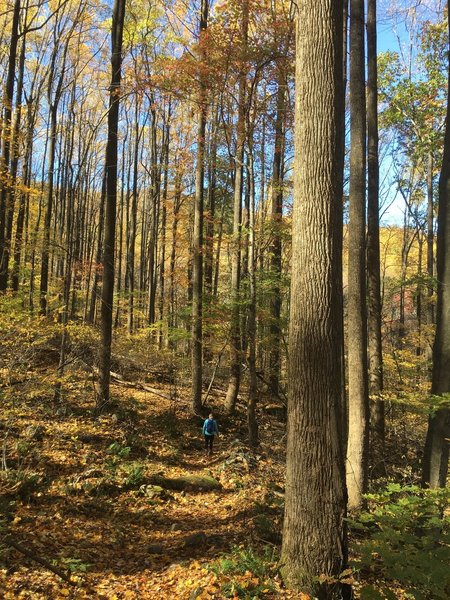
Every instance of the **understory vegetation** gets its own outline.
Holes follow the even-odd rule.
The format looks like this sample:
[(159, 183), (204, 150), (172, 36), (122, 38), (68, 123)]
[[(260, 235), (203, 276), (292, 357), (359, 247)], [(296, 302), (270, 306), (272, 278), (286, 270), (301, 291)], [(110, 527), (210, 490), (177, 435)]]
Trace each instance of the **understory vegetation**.
[[(202, 416), (213, 410), (222, 429), (212, 459), (205, 458), (201, 433), (202, 415), (193, 418), (189, 409), (189, 381), (175, 354), (158, 352), (141, 330), (137, 336), (116, 335), (113, 350), (114, 373), (111, 411), (95, 417), (95, 387), (93, 383), (93, 359), (97, 334), (96, 329), (75, 323), (70, 326), (70, 340), (64, 376), (58, 375), (58, 350), (61, 339), (61, 324), (28, 315), (9, 299), (3, 297), (1, 317), (1, 359), (2, 387), (0, 501), (2, 534), (0, 584), (2, 597), (9, 598), (259, 598), (308, 598), (306, 594), (285, 590), (279, 574), (281, 534), (284, 503), (285, 419), (283, 411), (275, 409), (261, 382), (257, 412), (261, 441), (256, 451), (249, 450), (243, 404), (239, 404), (235, 418), (222, 415), (224, 381), (217, 375)], [(426, 410), (418, 408), (417, 393), (409, 400), (403, 392), (400, 401), (386, 400), (387, 434), (383, 464), (372, 464), (371, 490), (363, 514), (349, 519), (351, 567), (341, 575), (341, 581), (352, 584), (355, 598), (371, 599), (394, 598), (443, 599), (449, 596), (449, 545), (448, 490), (420, 490), (420, 461), (426, 425)]]

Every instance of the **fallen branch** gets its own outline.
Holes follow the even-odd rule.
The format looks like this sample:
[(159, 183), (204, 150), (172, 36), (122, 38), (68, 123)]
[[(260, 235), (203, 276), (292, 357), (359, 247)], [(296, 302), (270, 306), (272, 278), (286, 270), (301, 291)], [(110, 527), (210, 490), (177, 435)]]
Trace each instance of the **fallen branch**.
[(139, 382), (132, 382), (124, 380), (121, 375), (110, 371), (111, 380), (115, 383), (130, 388), (137, 389), (151, 393), (168, 400), (174, 400), (174, 398), (166, 394), (164, 394), (159, 390), (148, 386)]
[(36, 562), (55, 574), (70, 585), (75, 586), (76, 584), (67, 574), (58, 567), (53, 565), (47, 560), (36, 555), (31, 551), (12, 539), (10, 536), (4, 537), (4, 543), (11, 547), (12, 547), (35, 562)]

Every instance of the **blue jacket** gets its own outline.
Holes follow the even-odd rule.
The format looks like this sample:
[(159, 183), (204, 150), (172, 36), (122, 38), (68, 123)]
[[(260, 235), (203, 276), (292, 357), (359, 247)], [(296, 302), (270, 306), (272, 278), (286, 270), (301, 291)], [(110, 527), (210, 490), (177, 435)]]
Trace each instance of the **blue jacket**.
[(208, 433), (207, 428), (207, 424), (209, 420), (208, 418), (206, 419), (205, 419), (202, 430), (204, 435), (210, 436), (219, 433), (217, 422), (213, 419), (213, 433)]

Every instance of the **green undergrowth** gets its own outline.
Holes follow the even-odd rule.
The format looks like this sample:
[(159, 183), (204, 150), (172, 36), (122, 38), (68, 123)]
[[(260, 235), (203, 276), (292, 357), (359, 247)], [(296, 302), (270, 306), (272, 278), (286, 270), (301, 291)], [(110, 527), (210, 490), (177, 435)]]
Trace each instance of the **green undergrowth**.
[(375, 580), (376, 584), (363, 586), (360, 597), (364, 600), (396, 599), (390, 585), (379, 587), (379, 581), (392, 582), (404, 590), (404, 597), (417, 600), (445, 600), (450, 597), (450, 520), (448, 512), (450, 493), (449, 489), (425, 490), (415, 486), (401, 486), (397, 484), (390, 484), (384, 490), (366, 496), (368, 503), (368, 510), (349, 522), (356, 541), (354, 549), (359, 557), (354, 563), (354, 567), (365, 581)]
[(221, 592), (225, 598), (241, 598), (246, 600), (264, 598), (274, 593), (278, 588), (277, 583), (273, 580), (277, 577), (278, 563), (277, 549), (266, 546), (262, 551), (249, 547), (240, 546), (232, 548), (230, 552), (222, 556), (208, 567), (216, 575), (221, 585)]

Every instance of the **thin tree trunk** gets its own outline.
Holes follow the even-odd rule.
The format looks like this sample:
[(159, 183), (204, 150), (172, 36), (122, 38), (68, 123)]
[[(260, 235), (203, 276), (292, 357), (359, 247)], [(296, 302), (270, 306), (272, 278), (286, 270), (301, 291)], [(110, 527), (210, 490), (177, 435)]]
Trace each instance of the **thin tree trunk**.
[(130, 228), (129, 234), (127, 259), (128, 267), (127, 271), (128, 277), (128, 292), (129, 296), (128, 305), (128, 333), (132, 334), (134, 326), (134, 307), (135, 279), (135, 249), (137, 230), (137, 210), (138, 188), (138, 168), (139, 148), (140, 136), (138, 99), (136, 96), (135, 115), (135, 143), (133, 165), (133, 185), (131, 198), (132, 200), (130, 214), (127, 220)]
[(249, 141), (249, 152), (248, 156), (249, 164), (249, 195), (250, 199), (249, 214), (249, 274), (250, 294), (248, 308), (248, 317), (247, 321), (248, 337), (249, 392), (247, 407), (247, 422), (249, 438), (249, 445), (254, 448), (258, 445), (258, 423), (256, 417), (257, 393), (256, 350), (256, 312), (257, 308), (256, 283), (255, 212), (255, 176), (254, 171), (253, 148)]
[[(444, 144), (444, 151), (439, 183), (438, 227), (437, 236), (437, 279), (438, 283), (437, 294), (436, 327), (436, 335), (433, 352), (432, 395), (441, 396), (450, 392), (450, 243), (450, 212), (449, 208), (450, 198), (450, 62), (448, 72), (446, 126)], [(444, 407), (433, 412), (429, 419), (428, 428), (424, 452), (422, 482), (424, 486), (433, 488), (440, 487), (445, 487), (448, 469), (450, 426), (450, 408)], [(448, 47), (450, 59), (450, 19), (448, 25)]]
[(102, 186), (100, 196), (100, 202), (98, 222), (97, 233), (97, 244), (94, 268), (94, 278), (91, 293), (89, 313), (87, 320), (87, 322), (92, 324), (95, 322), (97, 298), (99, 297), (98, 288), (99, 282), (101, 278), (100, 272), (101, 266), (103, 242), (104, 218), (105, 205), (106, 201), (106, 173), (105, 173), (102, 180)]
[[(198, 104), (197, 157), (194, 208), (194, 216), (192, 248), (193, 252), (192, 269), (192, 353), (191, 357), (192, 373), (192, 402), (191, 409), (194, 414), (200, 414), (202, 406), (203, 341), (203, 247), (204, 243), (203, 236), (204, 188), (205, 135), (207, 112), (206, 83), (201, 75), (200, 78)], [(199, 60), (203, 62), (206, 58), (204, 45), (204, 36), (207, 29), (209, 0), (202, 0), (201, 6), (199, 39), (200, 53)]]
[(378, 143), (377, 60), (376, 13), (376, 0), (368, 0), (367, 31), (368, 70), (367, 93), (367, 122), (368, 144), (368, 191), (367, 264), (368, 329), (368, 352), (370, 407), (371, 438), (373, 458), (378, 461), (381, 457), (382, 450), (384, 446), (385, 425), (384, 412), (384, 403), (381, 397), (383, 386), (381, 327), (380, 265), (379, 206), (379, 166)]
[(367, 483), (368, 453), (368, 423), (369, 415), (367, 361), (367, 325), (365, 251), (366, 225), (365, 221), (366, 151), (365, 85), (364, 36), (364, 0), (350, 0), (350, 85), (351, 137), (350, 170), (349, 247), (348, 270), (348, 325), (349, 417), (347, 456), (347, 483), (349, 499), (349, 508), (355, 509), (362, 505), (362, 494), (366, 491)]
[(427, 273), (430, 284), (428, 285), (427, 300), (427, 324), (432, 326), (435, 322), (435, 308), (433, 296), (434, 296), (434, 285), (431, 283), (434, 278), (434, 209), (433, 186), (433, 157), (431, 152), (429, 152), (427, 170)]
[(166, 238), (167, 216), (167, 205), (168, 185), (169, 163), (170, 137), (171, 103), (169, 99), (167, 120), (165, 130), (164, 157), (163, 186), (161, 220), (161, 233), (160, 256), (159, 281), (159, 317), (160, 323), (158, 346), (160, 350), (163, 348), (164, 336), (164, 324), (163, 326), (164, 314), (165, 286), (165, 276), (166, 270), (165, 266), (166, 258)]
[(21, 5), (19, 0), (15, 0), (13, 14), (9, 47), (8, 65), (3, 102), (3, 116), (2, 129), (3, 145), (0, 163), (0, 291), (5, 291), (7, 287), (8, 277), (8, 269), (11, 241), (8, 237), (7, 226), (7, 217), (9, 210), (9, 202), (11, 202), (13, 191), (10, 184), (9, 172), (10, 160), (12, 103), (14, 91), (17, 49), (19, 36), (19, 21)]
[(111, 79), (108, 118), (108, 132), (105, 169), (106, 177), (105, 232), (103, 250), (103, 279), (101, 313), (101, 335), (98, 394), (96, 412), (100, 412), (110, 401), (110, 373), (112, 330), (114, 279), (115, 234), (116, 226), (118, 129), (122, 58), (122, 46), (125, 5), (126, 0), (115, 0), (112, 19), (111, 46)]
[[(240, 304), (239, 300), (241, 272), (240, 273), (241, 251), (242, 191), (244, 150), (246, 135), (246, 121), (247, 85), (245, 59), (243, 55), (239, 76), (237, 139), (235, 162), (235, 169), (233, 215), (233, 237), (232, 260), (231, 287), (230, 291), (232, 304), (230, 347), (230, 377), (225, 402), (226, 411), (230, 414), (234, 412), (239, 391), (241, 374), (241, 347), (240, 324)], [(242, 6), (241, 37), (243, 49), (247, 47), (249, 12), (249, 5), (248, 0), (244, 0)]]
[(279, 67), (277, 90), (277, 101), (275, 129), (275, 144), (273, 162), (273, 168), (271, 202), (272, 238), (270, 253), (270, 267), (272, 283), (272, 288), (270, 294), (270, 340), (269, 363), (269, 374), (270, 392), (276, 397), (279, 393), (279, 389), (281, 365), (281, 307), (282, 303), (281, 294), (282, 238), (281, 226), (282, 221), (284, 150), (284, 134), (286, 87), (284, 71)]

